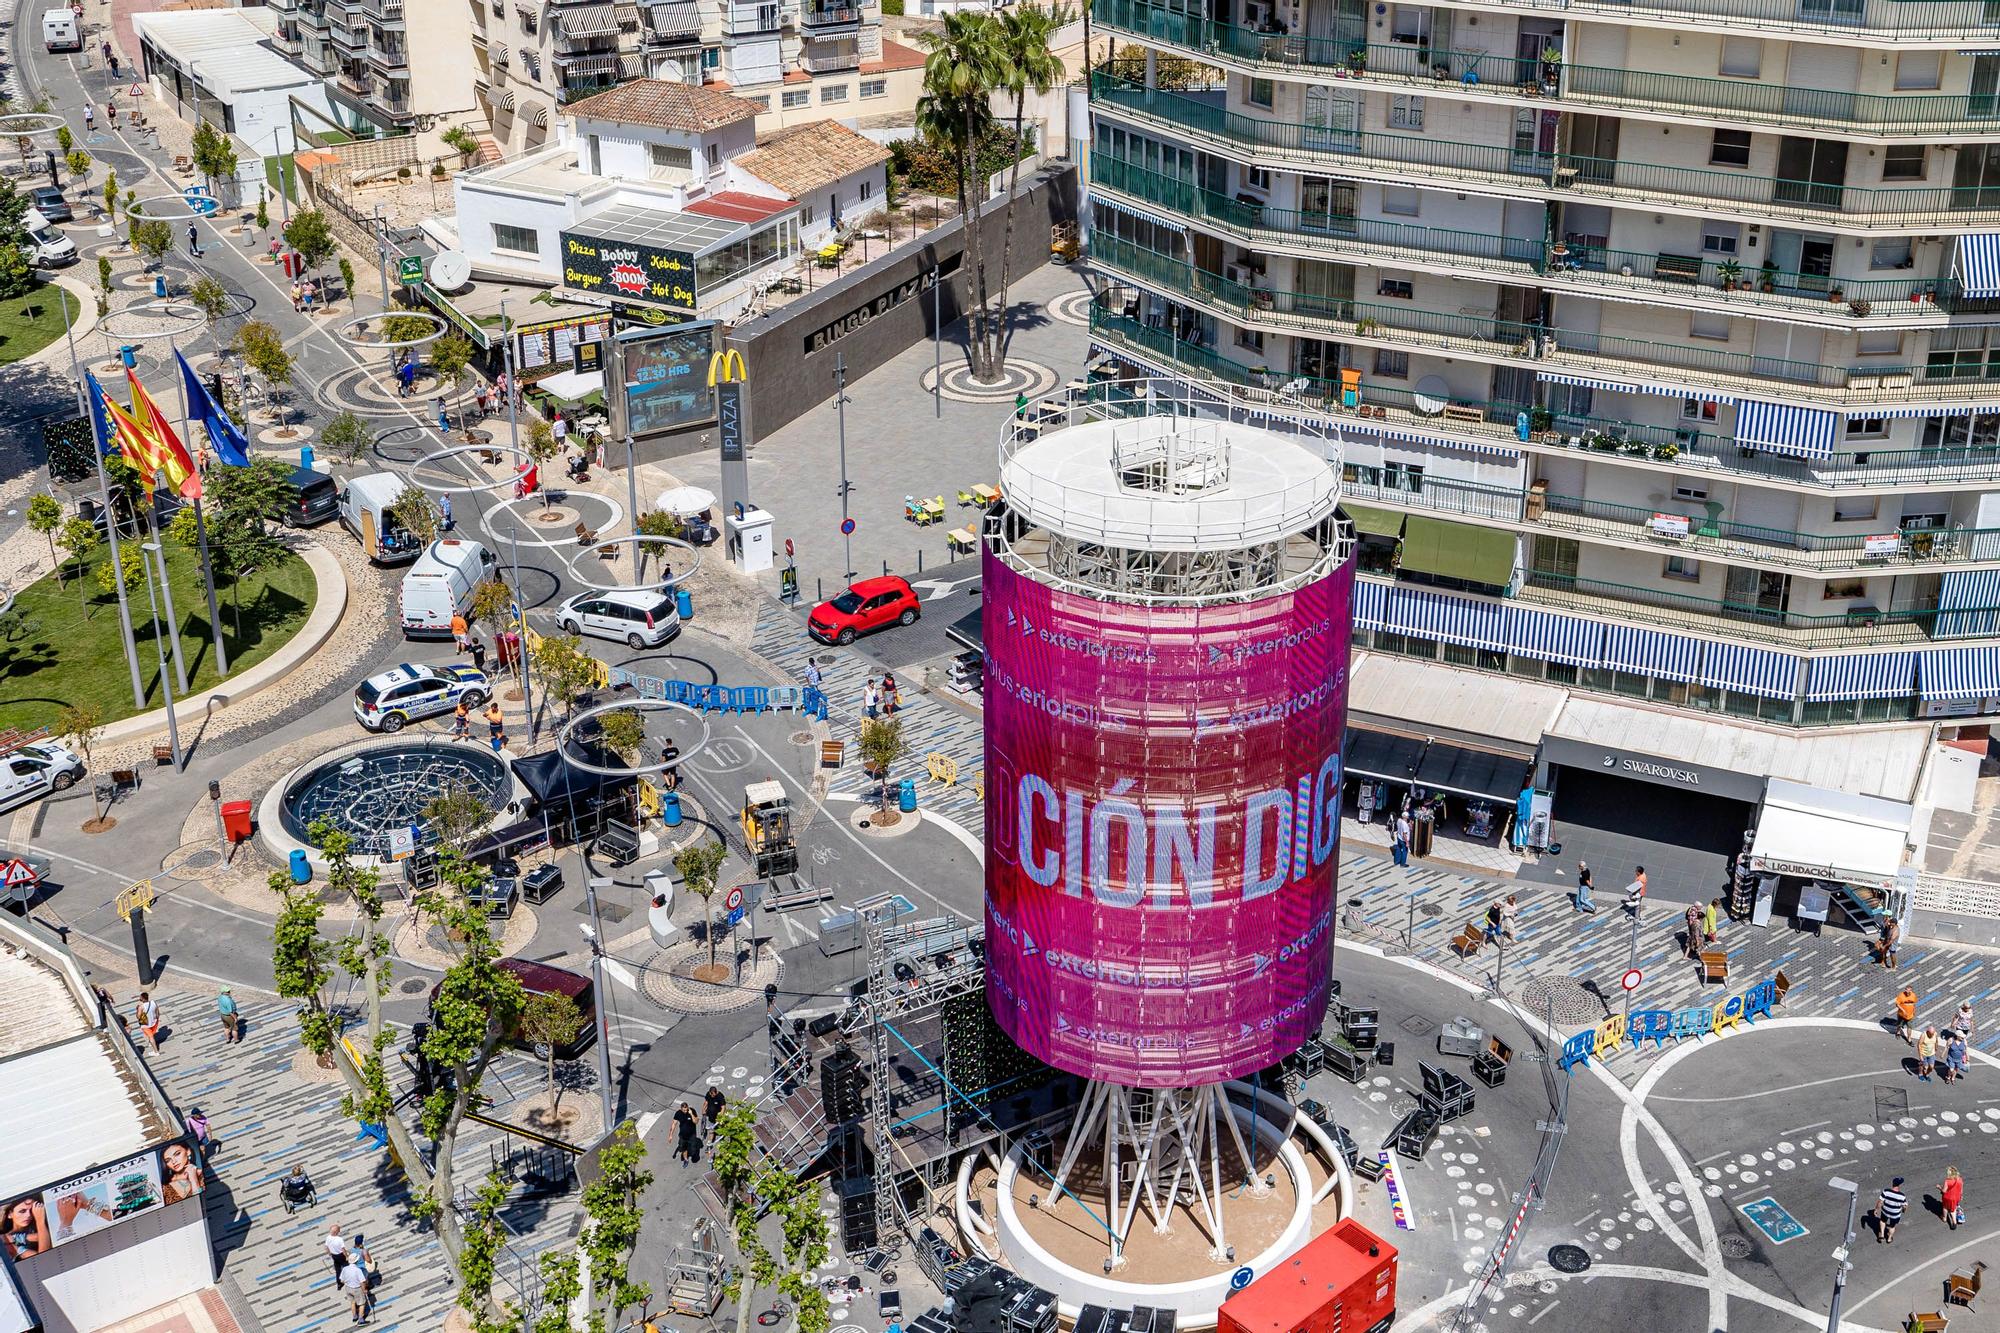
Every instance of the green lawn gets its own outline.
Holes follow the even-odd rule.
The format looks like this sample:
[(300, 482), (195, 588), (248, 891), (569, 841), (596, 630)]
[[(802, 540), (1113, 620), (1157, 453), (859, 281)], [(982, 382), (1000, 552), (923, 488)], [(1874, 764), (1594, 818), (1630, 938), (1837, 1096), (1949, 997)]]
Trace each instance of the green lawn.
[[(93, 566), (80, 582), (66, 563), (67, 587), (51, 575), (20, 591), (12, 612), (0, 620), (0, 726), (29, 729), (54, 724), (58, 710), (66, 704), (96, 704), (107, 722), (134, 714), (128, 667), (121, 647), (115, 595), (100, 590), (94, 569), (109, 559), (108, 547), (100, 546)], [(219, 582), (217, 592), (233, 676), (269, 654), (301, 628), (314, 605), (314, 580), (304, 559), (290, 555), (277, 568), (248, 577), (235, 591)], [(185, 662), (195, 691), (218, 683), (197, 554), (168, 541), (166, 551)], [(158, 650), (143, 583), (128, 591), (148, 709), (162, 706)], [(236, 633), (232, 605), (241, 599), (241, 633)]]
[(64, 334), (68, 322), (80, 314), (81, 302), (56, 284), (40, 284), (26, 296), (0, 301), (0, 364), (18, 361), (40, 350)]
[(266, 178), (273, 195), (285, 195), (296, 205), (298, 201), (296, 173), (292, 154), (267, 155), (264, 160)]

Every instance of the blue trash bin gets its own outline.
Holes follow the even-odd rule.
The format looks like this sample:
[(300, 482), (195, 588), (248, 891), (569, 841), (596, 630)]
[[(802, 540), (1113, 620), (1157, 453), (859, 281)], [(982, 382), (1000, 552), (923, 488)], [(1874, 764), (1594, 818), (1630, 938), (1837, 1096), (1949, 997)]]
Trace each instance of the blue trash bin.
[(661, 798), (663, 823), (669, 827), (679, 827), (682, 822), (682, 808), (681, 799), (676, 791), (665, 791)]
[(691, 619), (693, 612), (692, 599), (689, 590), (676, 588), (675, 593), (675, 600), (677, 613), (682, 622)]
[(308, 444), (300, 448), (300, 467), (310, 471), (313, 467), (315, 455), (313, 447)]
[(163, 274), (155, 274), (153, 282), (153, 293), (156, 299), (164, 300), (168, 294), (166, 279)]
[(899, 809), (904, 813), (914, 813), (917, 809), (917, 800), (915, 783), (913, 779), (902, 779), (899, 785)]
[(306, 851), (302, 849), (292, 849), (289, 861), (292, 881), (297, 884), (304, 884), (310, 882), (312, 875), (311, 866)]

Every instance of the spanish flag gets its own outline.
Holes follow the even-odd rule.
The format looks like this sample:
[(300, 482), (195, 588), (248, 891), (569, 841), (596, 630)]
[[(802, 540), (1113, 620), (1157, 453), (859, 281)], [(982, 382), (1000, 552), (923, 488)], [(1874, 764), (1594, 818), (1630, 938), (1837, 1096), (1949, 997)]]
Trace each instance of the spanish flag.
[(131, 422), (144, 439), (143, 452), (127, 451), (127, 457), (156, 486), (163, 475), (169, 487), (184, 499), (198, 499), (202, 493), (200, 474), (186, 448), (132, 370), (128, 368), (128, 378), (132, 394)]

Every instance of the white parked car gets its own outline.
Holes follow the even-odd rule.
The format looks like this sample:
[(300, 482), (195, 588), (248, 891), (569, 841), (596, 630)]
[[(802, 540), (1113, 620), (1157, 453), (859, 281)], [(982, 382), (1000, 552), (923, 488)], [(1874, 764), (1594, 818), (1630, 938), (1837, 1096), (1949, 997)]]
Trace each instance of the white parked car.
[(413, 720), (454, 711), (461, 698), (472, 708), (484, 703), (490, 697), (490, 683), (485, 673), (468, 666), (418, 666), (404, 664), (364, 681), (355, 691), (354, 715), (367, 730), (394, 733)]
[(83, 762), (63, 745), (51, 741), (25, 744), (0, 757), (0, 810), (8, 809), (51, 792), (67, 790), (79, 780), (85, 771)]
[(653, 591), (584, 592), (568, 599), (557, 609), (556, 618), (564, 634), (585, 635), (623, 642), (634, 649), (658, 647), (675, 639), (682, 629), (672, 593)]

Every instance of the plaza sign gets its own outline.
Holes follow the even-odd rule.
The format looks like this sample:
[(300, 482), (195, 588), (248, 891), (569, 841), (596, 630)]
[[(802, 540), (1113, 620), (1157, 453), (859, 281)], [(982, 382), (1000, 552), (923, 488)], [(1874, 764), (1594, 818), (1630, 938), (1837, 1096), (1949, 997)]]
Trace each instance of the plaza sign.
[(804, 353), (810, 355), (822, 350), (864, 326), (869, 322), (919, 295), (933, 291), (941, 277), (957, 272), (964, 255), (954, 255), (885, 291), (872, 300), (854, 308), (841, 317), (823, 326), (803, 339)]

